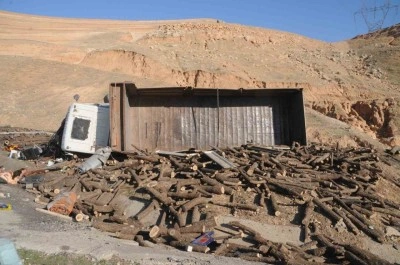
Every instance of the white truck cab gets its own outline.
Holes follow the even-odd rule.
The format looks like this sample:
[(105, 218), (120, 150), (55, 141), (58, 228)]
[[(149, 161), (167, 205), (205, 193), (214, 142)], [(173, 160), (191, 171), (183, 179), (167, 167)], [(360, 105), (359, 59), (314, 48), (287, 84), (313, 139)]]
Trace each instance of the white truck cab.
[(109, 118), (109, 104), (97, 104), (73, 103), (70, 107), (66, 116), (61, 146), (61, 150), (68, 152), (76, 152), (92, 154), (100, 148), (109, 146), (110, 125)]

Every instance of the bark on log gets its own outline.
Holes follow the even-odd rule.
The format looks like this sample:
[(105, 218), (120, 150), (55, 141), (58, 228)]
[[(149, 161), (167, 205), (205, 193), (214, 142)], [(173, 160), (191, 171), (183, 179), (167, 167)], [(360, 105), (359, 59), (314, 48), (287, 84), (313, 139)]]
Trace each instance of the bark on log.
[(270, 201), (272, 208), (274, 217), (275, 216), (280, 216), (281, 212), (280, 213), (280, 209), (277, 202), (276, 195), (274, 193), (270, 193)]
[(202, 196), (197, 192), (180, 191), (178, 192), (169, 192), (166, 194), (170, 197), (181, 199), (192, 199)]
[(389, 265), (393, 263), (391, 263), (375, 255), (370, 252), (368, 252), (354, 245), (346, 245), (344, 246), (346, 250), (354, 254), (369, 265)]
[(228, 207), (241, 209), (255, 211), (255, 212), (259, 212), (259, 207), (255, 205), (243, 204), (239, 203), (227, 202), (223, 202), (216, 200), (211, 200), (210, 202), (213, 204), (217, 205), (222, 206)]
[(342, 218), (348, 229), (356, 235), (360, 234), (359, 233), (359, 230), (357, 228), (353, 223), (346, 215), (342, 210), (335, 208), (333, 208), (333, 211), (338, 214)]
[(163, 194), (162, 194), (155, 189), (150, 187), (145, 187), (146, 190), (158, 200), (165, 205), (169, 206), (170, 205), (174, 203), (175, 201), (168, 197)]
[(200, 207), (196, 205), (196, 207), (195, 205), (192, 211), (192, 218), (191, 223), (194, 223), (200, 221), (201, 215), (199, 208)]
[(338, 221), (342, 220), (342, 218), (334, 212), (326, 205), (317, 198), (314, 198), (313, 201), (317, 206), (323, 210), (334, 223), (338, 222)]
[(193, 199), (182, 206), (182, 210), (185, 212), (186, 212), (193, 208), (194, 206), (202, 204), (206, 204), (210, 202), (210, 199), (202, 197), (198, 197), (198, 198)]
[(154, 246), (149, 242), (145, 240), (144, 239), (142, 235), (136, 235), (135, 237), (135, 241), (139, 243), (139, 246), (145, 247), (149, 247), (150, 248)]
[(400, 218), (400, 211), (395, 209), (386, 208), (385, 210), (385, 208), (375, 207), (371, 207), (371, 209), (372, 211), (381, 213), (385, 214), (398, 218)]

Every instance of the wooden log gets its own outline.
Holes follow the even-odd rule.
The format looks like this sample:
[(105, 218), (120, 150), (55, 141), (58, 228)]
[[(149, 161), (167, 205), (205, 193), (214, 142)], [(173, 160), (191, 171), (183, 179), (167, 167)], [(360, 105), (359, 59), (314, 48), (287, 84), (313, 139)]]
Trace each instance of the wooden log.
[(144, 208), (142, 211), (137, 214), (136, 213), (135, 219), (140, 221), (142, 220), (152, 212), (155, 210), (160, 208), (160, 207), (159, 203), (155, 200), (154, 200)]
[(260, 207), (261, 207), (265, 210), (267, 210), (266, 199), (265, 192), (261, 192), (259, 196), (259, 203)]
[(192, 214), (192, 218), (191, 223), (194, 223), (200, 221), (201, 215), (199, 208), (199, 206), (197, 205), (193, 207)]
[(344, 255), (345, 259), (351, 262), (351, 264), (364, 265), (370, 265), (356, 255), (349, 251), (346, 251)]
[(183, 215), (182, 212), (178, 212), (171, 204), (168, 209), (169, 209), (170, 213), (174, 216), (179, 225), (180, 226), (184, 226), (186, 223), (186, 218), (185, 220), (186, 215)]
[(363, 214), (369, 218), (373, 217), (376, 214), (372, 212), (355, 204), (353, 204), (352, 203), (351, 208)]
[(215, 227), (219, 225), (218, 220), (214, 217), (210, 217), (203, 220), (196, 222), (193, 223), (189, 226), (186, 227), (188, 228), (181, 227), (182, 231), (185, 231), (182, 233), (190, 233), (190, 229), (194, 229), (189, 227), (198, 227), (195, 229), (196, 231), (201, 230), (200, 228), (204, 227), (205, 231), (213, 230), (214, 228)]
[(181, 250), (186, 250), (186, 248), (189, 243), (190, 242), (184, 242), (177, 240), (172, 240), (174, 241), (170, 241), (169, 244), (171, 246)]
[(91, 216), (92, 214), (91, 215), (89, 207), (83, 205), (83, 203), (79, 200), (75, 203), (74, 207), (78, 210), (82, 212), (84, 214), (88, 216)]
[(384, 242), (384, 235), (382, 232), (375, 230), (377, 229), (372, 229), (366, 225), (361, 221), (353, 215), (349, 213), (347, 216), (358, 228), (371, 237), (377, 241), (377, 242), (382, 243)]
[(241, 204), (242, 203), (226, 202), (219, 201), (215, 199), (210, 201), (211, 203), (216, 205), (228, 207), (241, 209), (255, 211), (255, 212), (259, 212), (260, 209), (259, 208), (257, 205)]
[(230, 228), (220, 226), (216, 226), (215, 225), (214, 230), (217, 230), (229, 235), (231, 239), (232, 238), (240, 238), (244, 237), (244, 233), (241, 231), (229, 229)]
[(333, 208), (333, 211), (341, 217), (346, 225), (348, 229), (356, 235), (360, 234), (359, 233), (359, 230), (357, 228), (353, 223), (346, 215), (343, 211), (337, 208)]
[(179, 232), (182, 233), (202, 233), (206, 232), (206, 228), (204, 224), (200, 221), (195, 223), (194, 223), (188, 226), (182, 227), (180, 227)]
[(96, 204), (99, 205), (105, 205), (109, 204), (109, 203), (112, 199), (114, 197), (114, 193), (110, 192), (103, 192), (96, 200)]
[(389, 220), (390, 225), (400, 227), (400, 219), (395, 217), (390, 217)]
[(311, 249), (306, 252), (312, 255), (320, 257), (321, 256), (325, 255), (327, 248), (328, 247), (320, 247), (312, 249)]
[(371, 207), (371, 209), (372, 211), (381, 213), (385, 214), (398, 218), (400, 218), (400, 211), (392, 208), (388, 208), (384, 209), (386, 208), (375, 207)]
[(253, 177), (249, 176), (242, 168), (239, 168), (240, 176), (242, 176), (248, 183), (256, 186), (261, 184), (266, 183), (266, 180), (265, 179), (261, 180), (258, 180)]
[(190, 201), (186, 203), (182, 206), (182, 210), (185, 212), (188, 211), (194, 207), (194, 206), (202, 204), (206, 204), (210, 202), (210, 199), (202, 197), (198, 197), (198, 198), (193, 199)]
[(136, 159), (140, 161), (140, 160), (149, 162), (154, 163), (159, 163), (160, 159), (162, 158), (158, 156), (154, 156), (140, 155), (134, 155), (136, 156), (132, 156)]
[(270, 185), (272, 185), (290, 195), (292, 195), (298, 198), (303, 198), (304, 189), (303, 189), (296, 187), (286, 185), (275, 182), (270, 182), (268, 181), (269, 186), (267, 186), (271, 189), (272, 189)]
[(280, 209), (277, 202), (276, 196), (275, 194), (271, 192), (270, 195), (270, 201), (272, 208), (274, 217), (275, 216), (280, 216), (281, 212), (280, 213)]
[(224, 191), (224, 193), (232, 195), (230, 194), (232, 194), (236, 191), (230, 187), (227, 186), (222, 184), (222, 183), (215, 179), (213, 179), (207, 176), (200, 171), (197, 172), (201, 175), (201, 181), (212, 186), (214, 186), (223, 187)]
[(93, 199), (97, 200), (97, 199), (102, 193), (102, 191), (98, 189), (96, 189), (96, 190), (88, 192), (83, 192), (79, 193), (79, 199), (82, 201)]
[(135, 241), (139, 243), (139, 246), (146, 247), (150, 247), (150, 248), (154, 246), (149, 242), (146, 239), (145, 241), (142, 235), (136, 235), (135, 237)]
[(316, 165), (321, 164), (329, 160), (329, 158), (331, 154), (330, 153), (327, 153), (323, 154), (324, 155), (318, 157), (311, 162), (311, 164)]
[(82, 222), (85, 218), (84, 214), (80, 211), (76, 209), (72, 209), (72, 215), (74, 216), (74, 220), (77, 222)]
[(338, 222), (343, 219), (342, 218), (334, 212), (326, 205), (317, 198), (313, 198), (313, 202), (326, 213), (327, 217), (333, 221), (334, 223)]
[(314, 210), (314, 204), (312, 200), (309, 200), (306, 204), (306, 206), (304, 210), (304, 214), (303, 216), (302, 223), (303, 225), (307, 225), (307, 227), (310, 222), (311, 216), (311, 215)]
[(225, 191), (224, 186), (220, 185), (215, 185), (217, 186), (202, 186), (201, 188), (206, 191), (210, 193), (217, 194), (224, 194)]
[(254, 172), (255, 169), (258, 168), (259, 164), (256, 162), (255, 162), (247, 169), (246, 173), (250, 176), (253, 176)]
[(313, 240), (309, 242), (306, 242), (298, 247), (302, 248), (301, 249), (305, 251), (306, 250), (308, 250), (316, 247), (318, 243), (317, 241)]
[(324, 235), (320, 234), (315, 234), (315, 236), (318, 242), (324, 246), (326, 247), (337, 255), (343, 255), (345, 251), (343, 247), (341, 246), (336, 245), (329, 241)]
[(230, 250), (228, 248), (229, 244), (227, 243), (223, 243), (217, 247), (214, 253), (214, 255), (219, 256), (219, 255), (223, 255)]
[(201, 196), (198, 192), (180, 191), (178, 192), (169, 192), (166, 194), (170, 197), (181, 199), (193, 199)]
[(400, 209), (400, 205), (399, 204), (394, 202), (387, 199), (385, 199), (377, 195), (373, 194), (370, 193), (362, 190), (358, 190), (357, 193), (357, 195), (379, 202), (383, 201), (384, 203), (385, 204), (396, 209)]
[(354, 245), (346, 245), (344, 246), (346, 250), (352, 253), (360, 259), (364, 261), (366, 264), (371, 265), (388, 265), (393, 264), (375, 255), (370, 252), (368, 252)]
[(156, 198), (159, 202), (163, 203), (163, 204), (168, 206), (174, 203), (175, 201), (172, 199), (159, 192), (154, 188), (149, 187), (145, 187), (146, 191)]
[(150, 229), (149, 233), (149, 237), (152, 238), (156, 238), (160, 236), (164, 236), (168, 234), (168, 229), (164, 226), (159, 226), (155, 225)]
[(231, 178), (237, 175), (237, 173), (232, 171), (229, 171), (225, 172), (217, 172), (214, 177), (215, 177), (215, 179), (222, 183), (223, 181), (227, 181)]
[(112, 222), (114, 222), (120, 224), (129, 224), (128, 217), (129, 216), (116, 214), (115, 213), (107, 219)]
[(192, 185), (199, 185), (200, 183), (200, 179), (196, 179), (190, 178), (192, 179), (181, 179), (177, 181), (176, 186), (176, 190), (177, 192), (182, 191), (182, 187)]

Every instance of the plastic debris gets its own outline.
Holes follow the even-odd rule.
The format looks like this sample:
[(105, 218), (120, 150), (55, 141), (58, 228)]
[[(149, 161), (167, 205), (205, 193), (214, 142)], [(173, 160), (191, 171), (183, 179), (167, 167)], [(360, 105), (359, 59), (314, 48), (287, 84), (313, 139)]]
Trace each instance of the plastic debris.
[(102, 166), (106, 163), (108, 159), (111, 154), (111, 148), (109, 147), (105, 147), (99, 149), (90, 157), (79, 166), (78, 165), (78, 170), (81, 175), (91, 169), (94, 169)]
[(0, 210), (12, 210), (12, 205), (10, 204), (4, 203), (0, 203)]
[(13, 242), (8, 239), (4, 238), (0, 238), (0, 264), (3, 265), (22, 265), (22, 263), (19, 257)]
[(213, 234), (214, 236), (214, 231), (210, 231), (205, 233), (191, 242), (191, 244), (195, 245), (206, 246), (213, 242), (214, 241)]

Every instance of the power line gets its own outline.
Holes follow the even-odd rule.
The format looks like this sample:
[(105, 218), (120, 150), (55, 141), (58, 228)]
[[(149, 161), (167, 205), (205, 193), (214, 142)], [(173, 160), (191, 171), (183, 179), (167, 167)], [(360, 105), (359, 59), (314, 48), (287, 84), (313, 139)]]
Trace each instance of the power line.
[(376, 1), (374, 6), (372, 7), (366, 5), (365, 1), (364, 1), (363, 7), (353, 14), (355, 18), (357, 15), (361, 15), (364, 20), (367, 27), (369, 33), (374, 32), (381, 29), (389, 13), (389, 11), (395, 9), (397, 15), (399, 5), (393, 5), (390, 0), (386, 0), (385, 4), (384, 4), (380, 6), (376, 6)]

